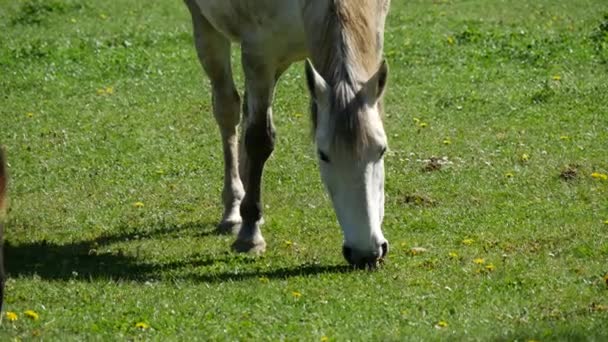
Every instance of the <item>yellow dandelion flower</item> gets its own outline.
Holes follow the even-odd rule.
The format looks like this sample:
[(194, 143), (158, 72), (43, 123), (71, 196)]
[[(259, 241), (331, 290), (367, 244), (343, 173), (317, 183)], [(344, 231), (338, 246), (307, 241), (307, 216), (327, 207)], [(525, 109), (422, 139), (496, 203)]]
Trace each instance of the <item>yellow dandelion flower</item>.
[(320, 340), (322, 342), (328, 342), (329, 340), (330, 339), (326, 336), (322, 336)]
[(417, 125), (421, 128), (425, 128), (429, 125), (425, 122), (421, 122)]
[(14, 321), (18, 320), (18, 316), (15, 312), (11, 312), (9, 311), (5, 313), (5, 316), (8, 321)]
[(450, 258), (454, 258), (452, 259), (458, 258), (458, 254), (455, 252), (449, 252), (449, 254), (448, 254)]
[(418, 118), (414, 117), (413, 120), (415, 123), (420, 123), (421, 120)]
[(513, 178), (514, 176), (515, 175), (511, 172), (507, 172), (506, 174), (505, 172), (505, 177), (508, 178)]
[(30, 112), (28, 112), (25, 114), (27, 118), (32, 118), (34, 115), (34, 113)]
[(292, 294), (293, 297), (297, 299), (301, 297), (302, 295), (301, 293), (297, 291), (293, 291)]
[(435, 326), (435, 328), (440, 329), (446, 328), (448, 325), (449, 324), (445, 321), (441, 320), (442, 321), (437, 322)]
[(267, 283), (269, 282), (269, 278), (264, 276), (260, 277), (259, 276), (259, 281), (262, 283)]
[(150, 325), (144, 322), (138, 322), (135, 324), (135, 328), (142, 330), (146, 330), (150, 328)]
[(406, 246), (407, 248), (407, 242), (402, 242), (401, 241), (400, 246), (405, 248)]
[(560, 81), (562, 79), (560, 75), (554, 75), (553, 74), (552, 79), (556, 81)]
[(134, 202), (133, 205), (133, 207), (137, 208), (141, 208), (144, 207), (144, 203), (139, 201), (138, 202)]
[(443, 140), (443, 144), (446, 145), (450, 145), (452, 143), (450, 138), (446, 138)]
[(453, 45), (455, 42), (455, 41), (454, 37), (450, 36), (447, 38), (447, 42), (449, 45)]
[(527, 162), (529, 159), (529, 155), (525, 153), (521, 155), (520, 160), (523, 162)]
[(31, 310), (26, 310), (24, 313), (25, 316), (33, 320), (38, 320), (39, 318), (39, 316), (35, 311)]
[(303, 117), (303, 114), (299, 112), (298, 112), (294, 114), (294, 117), (299, 118)]
[(481, 265), (485, 263), (485, 260), (482, 258), (476, 258), (472, 261), (476, 264)]
[(286, 247), (291, 247), (293, 244), (293, 242), (289, 240), (285, 240), (284, 243)]
[(96, 90), (97, 95), (101, 95), (105, 94), (105, 90), (104, 88), (100, 88)]
[(113, 87), (106, 87), (105, 89), (105, 93), (108, 94), (113, 94)]
[(608, 219), (604, 221), (604, 224), (608, 225)]
[(597, 172), (593, 172), (591, 175), (591, 177), (596, 179), (603, 180), (608, 180), (608, 175), (606, 174), (601, 173)]
[(485, 269), (490, 272), (494, 271), (495, 270), (495, 266), (493, 264), (489, 264), (485, 266)]
[(474, 242), (474, 240), (469, 238), (465, 239), (461, 242), (465, 245), (472, 245)]

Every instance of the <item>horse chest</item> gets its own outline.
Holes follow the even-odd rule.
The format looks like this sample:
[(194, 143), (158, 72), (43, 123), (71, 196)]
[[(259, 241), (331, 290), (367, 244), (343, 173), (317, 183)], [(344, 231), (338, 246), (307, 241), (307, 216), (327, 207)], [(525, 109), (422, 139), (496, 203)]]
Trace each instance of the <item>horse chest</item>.
[(255, 1), (237, 0), (196, 0), (203, 15), (218, 31), (233, 41), (241, 44), (248, 52), (274, 58), (280, 63), (296, 60), (305, 57), (307, 48), (302, 19), (301, 9), (299, 0), (259, 0)]

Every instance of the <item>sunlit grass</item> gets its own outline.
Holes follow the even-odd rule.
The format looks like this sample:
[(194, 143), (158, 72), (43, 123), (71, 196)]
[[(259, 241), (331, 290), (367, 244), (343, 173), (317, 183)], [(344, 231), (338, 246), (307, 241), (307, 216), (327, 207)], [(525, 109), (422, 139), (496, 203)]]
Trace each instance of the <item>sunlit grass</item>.
[(264, 185), (266, 255), (258, 258), (230, 253), (232, 238), (214, 232), (221, 214), (222, 158), (218, 133), (210, 108), (209, 88), (192, 47), (189, 16), (180, 1), (133, 1), (89, 2), (74, 0), (0, 0), (0, 141), (8, 150), (12, 185), (5, 246), (8, 279), (1, 338), (81, 339), (322, 340), (601, 340), (606, 338), (608, 276), (608, 73), (608, 6), (601, 1), (489, 1), (393, 1), (385, 48), (390, 67), (385, 123), (388, 137), (385, 234), (392, 246), (385, 267), (375, 272), (350, 271), (340, 254), (342, 235), (319, 179), (307, 116), (308, 100), (301, 65), (294, 65), (281, 79), (274, 108), (278, 138), (276, 151), (267, 164)]

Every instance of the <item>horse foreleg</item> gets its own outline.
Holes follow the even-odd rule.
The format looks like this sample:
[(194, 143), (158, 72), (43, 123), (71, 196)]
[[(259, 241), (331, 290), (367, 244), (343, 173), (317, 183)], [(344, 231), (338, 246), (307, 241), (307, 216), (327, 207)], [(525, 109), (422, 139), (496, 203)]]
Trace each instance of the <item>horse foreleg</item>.
[(230, 59), (230, 41), (215, 30), (202, 15), (198, 7), (194, 1), (186, 0), (192, 18), (195, 44), (199, 60), (210, 80), (212, 88), (213, 112), (221, 134), (222, 139), (224, 163), (224, 182), (222, 195), (224, 207), (223, 217), (217, 228), (222, 232), (237, 232), (242, 222), (239, 207), (244, 195), (244, 191), (238, 169), (238, 140), (237, 127), (239, 123), (240, 99), (233, 80)]
[(246, 81), (246, 109), (243, 147), (246, 153), (247, 160), (244, 166), (245, 178), (247, 179), (245, 196), (241, 204), (240, 211), (243, 222), (233, 248), (237, 251), (259, 253), (264, 252), (266, 244), (262, 235), (261, 226), (263, 221), (261, 197), (261, 186), (264, 164), (273, 152), (275, 143), (275, 130), (272, 120), (272, 103), (275, 84), (275, 70), (271, 67), (263, 64), (262, 59), (250, 56), (243, 52), (243, 65)]

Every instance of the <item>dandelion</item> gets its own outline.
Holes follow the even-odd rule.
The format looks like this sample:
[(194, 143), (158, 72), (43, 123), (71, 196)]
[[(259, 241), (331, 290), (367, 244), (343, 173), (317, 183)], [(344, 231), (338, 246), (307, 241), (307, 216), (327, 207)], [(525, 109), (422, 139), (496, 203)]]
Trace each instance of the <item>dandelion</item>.
[(139, 201), (138, 202), (134, 202), (133, 205), (133, 207), (137, 208), (141, 208), (144, 207), (144, 203)]
[(292, 294), (293, 297), (297, 299), (299, 299), (302, 295), (301, 293), (297, 291), (293, 291)]
[(443, 140), (443, 144), (446, 145), (450, 145), (452, 143), (451, 140), (452, 139), (446, 138)]
[(103, 87), (96, 90), (98, 91), (96, 91), (98, 95), (108, 95), (113, 94), (114, 90), (113, 87), (109, 86), (107, 87)]
[(265, 276), (261, 276), (263, 277), (259, 277), (259, 281), (262, 283), (267, 283), (269, 282), (269, 278)]
[(608, 225), (608, 220), (607, 218), (604, 222), (604, 224)]
[(418, 124), (418, 122), (419, 124), (421, 120), (418, 118), (414, 117), (413, 120), (414, 122)]
[(291, 247), (293, 244), (293, 242), (289, 240), (285, 240), (284, 243), (286, 247)]
[(294, 114), (294, 117), (299, 118), (303, 117), (303, 114), (299, 112), (298, 112)]
[(476, 264), (481, 265), (485, 263), (485, 260), (482, 258), (476, 258), (472, 261)]
[(447, 42), (449, 45), (453, 45), (455, 42), (455, 41), (454, 37), (450, 36), (447, 38)]
[(475, 242), (473, 241), (475, 240), (468, 238), (465, 239), (461, 242), (465, 245), (471, 245)]
[(515, 175), (511, 172), (507, 172), (506, 174), (505, 172), (505, 177), (508, 178), (513, 178), (514, 176)]
[(591, 177), (596, 179), (603, 180), (608, 180), (608, 175), (606, 174), (601, 173), (597, 172), (593, 172), (591, 175)]
[(440, 329), (446, 328), (448, 325), (449, 324), (445, 321), (441, 320), (440, 321), (436, 323), (435, 328)]
[(26, 310), (24, 313), (25, 316), (33, 320), (38, 320), (39, 318), (39, 316), (35, 311), (31, 310)]
[(485, 269), (490, 272), (494, 271), (495, 270), (495, 266), (493, 264), (489, 264), (485, 266)]
[(429, 125), (425, 122), (421, 122), (417, 125), (421, 128), (425, 128)]
[(529, 159), (529, 155), (525, 153), (521, 155), (520, 160), (523, 162), (527, 162)]
[(552, 78), (554, 81), (559, 81), (561, 80), (561, 76), (556, 74), (557, 75), (553, 75)]
[(144, 322), (139, 322), (135, 324), (135, 328), (142, 330), (146, 330), (150, 328), (150, 325)]
[(330, 339), (326, 336), (322, 336), (320, 340), (322, 342), (328, 342), (329, 340)]
[(5, 315), (6, 319), (12, 322), (18, 320), (18, 316), (15, 312), (11, 312), (9, 311), (5, 313)]
[(453, 259), (458, 258), (458, 254), (455, 252), (449, 252), (449, 257)]
[(32, 118), (34, 115), (34, 113), (30, 112), (28, 112), (25, 114), (27, 118)]

